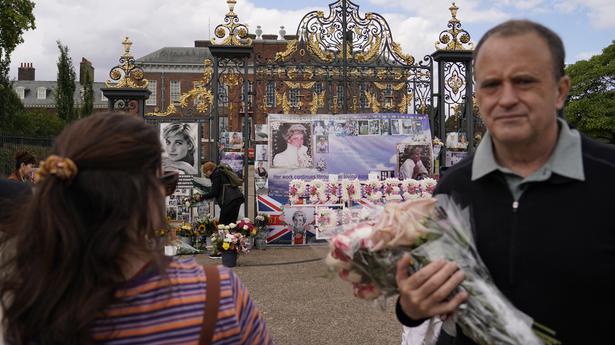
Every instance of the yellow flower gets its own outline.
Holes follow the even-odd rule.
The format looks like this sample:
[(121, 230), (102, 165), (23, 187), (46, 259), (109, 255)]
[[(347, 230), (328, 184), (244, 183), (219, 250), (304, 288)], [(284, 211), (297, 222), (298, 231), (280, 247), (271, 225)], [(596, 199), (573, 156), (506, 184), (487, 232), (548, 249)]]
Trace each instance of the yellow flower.
[(228, 250), (230, 246), (231, 245), (227, 242), (224, 242), (222, 246), (224, 250)]
[(256, 229), (253, 229), (251, 233), (252, 235), (256, 235)]

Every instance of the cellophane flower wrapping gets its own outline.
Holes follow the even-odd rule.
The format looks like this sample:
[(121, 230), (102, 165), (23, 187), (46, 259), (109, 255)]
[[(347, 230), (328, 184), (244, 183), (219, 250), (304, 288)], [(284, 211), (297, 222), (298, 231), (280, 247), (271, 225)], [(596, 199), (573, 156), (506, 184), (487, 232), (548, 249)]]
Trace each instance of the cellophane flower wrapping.
[[(451, 297), (462, 289), (468, 292), (469, 298), (458, 308), (450, 322), (456, 322), (465, 334), (479, 344), (499, 344), (526, 345), (543, 344), (544, 335), (535, 333), (532, 327), (533, 320), (513, 306), (495, 285), (486, 267), (479, 256), (473, 239), (467, 210), (462, 210), (446, 196), (439, 195), (435, 198), (406, 201), (402, 203), (389, 203), (382, 207), (376, 207), (351, 221), (341, 233), (332, 238), (327, 263), (331, 268), (336, 270), (341, 278), (352, 283), (355, 296), (365, 299), (380, 299), (384, 303), (386, 299), (399, 293), (396, 280), (397, 263), (405, 253), (409, 253), (412, 260), (408, 271), (412, 274), (431, 262), (442, 259), (456, 262), (465, 275), (464, 280)], [(455, 328), (450, 324), (442, 328), (449, 333), (454, 333)]]

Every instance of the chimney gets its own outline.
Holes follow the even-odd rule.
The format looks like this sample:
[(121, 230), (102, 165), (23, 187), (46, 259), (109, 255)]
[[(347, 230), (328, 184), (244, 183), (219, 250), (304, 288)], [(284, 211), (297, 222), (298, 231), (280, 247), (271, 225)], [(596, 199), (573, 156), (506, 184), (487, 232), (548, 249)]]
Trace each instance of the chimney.
[(19, 68), (18, 69), (18, 80), (21, 81), (34, 81), (35, 79), (35, 68), (33, 68), (32, 63), (21, 63)]
[(85, 85), (86, 79), (86, 75), (90, 74), (89, 75), (90, 81), (93, 82), (94, 80), (94, 67), (93, 67), (91, 62), (85, 58), (83, 56), (80, 65), (79, 82), (82, 86)]

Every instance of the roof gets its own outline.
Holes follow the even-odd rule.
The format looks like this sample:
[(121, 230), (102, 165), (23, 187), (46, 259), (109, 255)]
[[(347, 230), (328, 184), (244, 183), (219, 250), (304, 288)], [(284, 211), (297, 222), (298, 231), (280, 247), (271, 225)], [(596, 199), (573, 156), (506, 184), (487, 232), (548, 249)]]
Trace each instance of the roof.
[[(21, 100), (25, 107), (55, 107), (55, 90), (57, 87), (57, 81), (42, 81), (18, 80), (13, 82), (13, 89), (15, 90), (19, 87), (24, 87), (24, 98)], [(94, 107), (98, 108), (108, 106), (108, 100), (102, 101), (101, 92), (102, 94), (101, 88), (105, 87), (105, 84), (101, 82), (93, 82), (94, 103)], [(75, 82), (76, 86), (74, 97), (76, 103), (81, 103), (81, 94), (82, 86), (77, 82)], [(38, 99), (38, 87), (43, 87), (47, 90), (46, 99)]]
[(149, 63), (172, 64), (203, 64), (203, 61), (208, 58), (213, 58), (208, 48), (204, 47), (165, 47), (156, 51), (137, 59), (136, 63)]

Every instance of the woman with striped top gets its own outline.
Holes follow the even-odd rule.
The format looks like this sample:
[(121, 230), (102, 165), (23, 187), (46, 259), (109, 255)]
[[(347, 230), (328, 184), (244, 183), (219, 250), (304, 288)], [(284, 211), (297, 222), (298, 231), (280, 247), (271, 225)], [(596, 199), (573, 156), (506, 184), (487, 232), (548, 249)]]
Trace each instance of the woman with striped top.
[[(216, 321), (211, 338), (213, 344), (272, 344), (264, 321), (241, 282), (230, 270), (223, 268), (214, 269), (205, 274), (203, 268), (192, 259), (167, 259), (161, 253), (157, 233), (164, 225), (164, 186), (161, 182), (161, 146), (155, 128), (128, 114), (105, 113), (88, 117), (69, 126), (56, 140), (52, 155), (40, 165), (40, 184), (30, 201), (23, 205), (21, 217), (15, 225), (4, 229), (8, 233), (0, 241), (0, 247), (10, 245), (13, 250), (0, 267), (0, 300), (4, 315), (4, 336), (7, 344), (199, 344), (207, 307), (218, 304)], [(209, 282), (219, 280), (219, 297), (208, 299)]]

